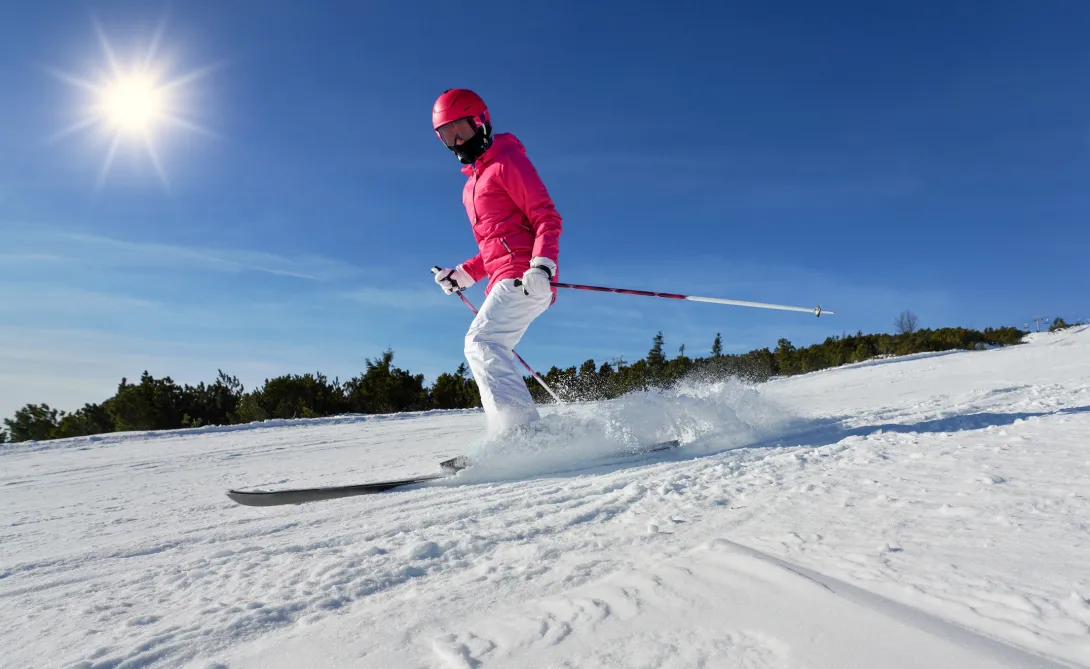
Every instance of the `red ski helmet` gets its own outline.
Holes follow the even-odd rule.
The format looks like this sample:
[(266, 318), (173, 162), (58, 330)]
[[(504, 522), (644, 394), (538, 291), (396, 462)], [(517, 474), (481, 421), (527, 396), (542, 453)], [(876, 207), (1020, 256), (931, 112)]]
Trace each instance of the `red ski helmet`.
[(483, 126), (490, 121), (488, 109), (482, 98), (473, 91), (466, 89), (448, 89), (438, 98), (433, 106), (432, 115), (433, 129), (437, 129), (441, 126), (454, 121), (465, 118), (470, 118), (479, 126)]
[(448, 89), (438, 98), (433, 106), (432, 115), (433, 129), (444, 145), (453, 152), (463, 164), (470, 164), (476, 161), (492, 143), (492, 129), (489, 112), (482, 98), (469, 89)]

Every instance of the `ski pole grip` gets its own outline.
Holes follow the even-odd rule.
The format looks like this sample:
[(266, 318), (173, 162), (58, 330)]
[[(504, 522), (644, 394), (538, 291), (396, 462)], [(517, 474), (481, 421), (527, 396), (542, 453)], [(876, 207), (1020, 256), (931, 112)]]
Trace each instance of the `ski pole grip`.
[[(463, 288), (458, 285), (456, 281), (450, 278), (450, 274), (443, 280), (449, 280), (453, 286), (454, 290), (460, 294)], [(433, 266), (432, 271), (433, 275), (437, 275), (438, 273), (442, 272), (442, 268), (438, 266)], [(453, 271), (450, 273), (453, 274)]]

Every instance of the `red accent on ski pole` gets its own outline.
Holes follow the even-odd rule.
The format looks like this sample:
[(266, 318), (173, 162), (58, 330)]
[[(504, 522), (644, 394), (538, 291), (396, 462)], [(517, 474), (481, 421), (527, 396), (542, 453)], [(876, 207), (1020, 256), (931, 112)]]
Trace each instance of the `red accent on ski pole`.
[(553, 282), (552, 286), (560, 288), (566, 288), (602, 292), (606, 292), (624, 294), (645, 296), (685, 300), (689, 297), (681, 294), (665, 293), (639, 290), (603, 287), (586, 285)]

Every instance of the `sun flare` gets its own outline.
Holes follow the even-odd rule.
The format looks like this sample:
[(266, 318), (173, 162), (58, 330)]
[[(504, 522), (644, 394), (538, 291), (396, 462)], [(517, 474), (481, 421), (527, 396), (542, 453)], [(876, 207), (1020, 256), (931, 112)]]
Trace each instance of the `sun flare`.
[(136, 74), (122, 76), (104, 87), (101, 93), (100, 107), (103, 117), (120, 132), (136, 132), (145, 133), (153, 130), (156, 124), (165, 121), (169, 107), (169, 102), (165, 93), (150, 76)]
[(83, 107), (84, 111), (77, 121), (58, 134), (62, 136), (95, 127), (108, 141), (108, 149), (99, 173), (98, 186), (102, 186), (121, 147), (133, 143), (142, 145), (155, 170), (166, 185), (167, 180), (156, 143), (168, 129), (177, 128), (211, 134), (185, 116), (186, 87), (208, 72), (208, 68), (189, 71), (173, 77), (166, 76), (166, 67), (159, 60), (158, 50), (162, 35), (162, 26), (154, 35), (145, 54), (125, 66), (120, 63), (113, 48), (100, 27), (95, 24), (106, 67), (96, 66), (97, 76), (87, 78), (54, 71), (57, 77), (89, 94), (91, 98)]

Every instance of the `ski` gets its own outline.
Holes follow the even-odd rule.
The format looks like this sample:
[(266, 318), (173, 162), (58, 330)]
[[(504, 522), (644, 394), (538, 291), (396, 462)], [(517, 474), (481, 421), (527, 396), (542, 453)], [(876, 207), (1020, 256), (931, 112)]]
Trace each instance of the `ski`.
[[(458, 456), (439, 463), (441, 473), (429, 474), (408, 478), (338, 486), (286, 489), (253, 489), (249, 490), (229, 489), (226, 494), (232, 501), (247, 506), (274, 506), (305, 503), (359, 495), (376, 494), (403, 487), (451, 477), (472, 464), (466, 456)], [(622, 459), (670, 449), (680, 445), (678, 439), (655, 444), (637, 452), (621, 455)], [(599, 465), (604, 463), (589, 463), (576, 468), (583, 469)]]
[(453, 475), (453, 470), (445, 473), (425, 475), (409, 478), (348, 485), (295, 489), (247, 490), (229, 489), (226, 494), (230, 499), (240, 504), (248, 506), (273, 506), (305, 503), (360, 495), (375, 494), (402, 487), (449, 477)]
[[(603, 464), (611, 460), (620, 458), (621, 460), (670, 449), (680, 446), (680, 440), (669, 440), (656, 443), (650, 446), (627, 453), (622, 453), (604, 462), (590, 463), (584, 463), (575, 468), (576, 470), (589, 468)], [(443, 471), (453, 474), (468, 467), (471, 463), (467, 456), (458, 456), (438, 463)]]

